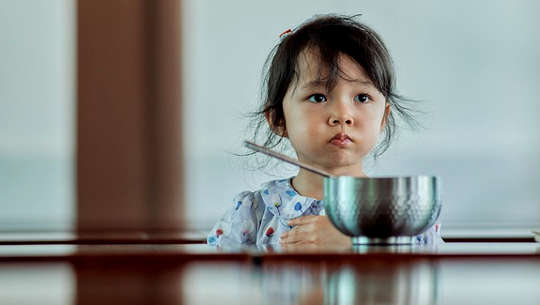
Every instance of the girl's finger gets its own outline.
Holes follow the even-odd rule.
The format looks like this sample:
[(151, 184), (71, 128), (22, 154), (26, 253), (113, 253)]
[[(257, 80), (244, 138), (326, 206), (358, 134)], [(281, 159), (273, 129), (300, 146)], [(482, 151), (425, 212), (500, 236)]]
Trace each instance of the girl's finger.
[(301, 252), (310, 251), (317, 251), (321, 249), (321, 247), (312, 243), (302, 241), (302, 242), (287, 244), (283, 244), (282, 243), (281, 248), (285, 250), (294, 252), (297, 251), (303, 251)]
[(291, 226), (293, 226), (304, 225), (313, 222), (316, 218), (317, 216), (310, 215), (308, 216), (302, 216), (291, 220), (287, 223)]
[(291, 231), (284, 233), (280, 238), (280, 243), (286, 244), (289, 243), (296, 243), (300, 241), (304, 240), (305, 236), (305, 232), (304, 232), (300, 230), (291, 230)]

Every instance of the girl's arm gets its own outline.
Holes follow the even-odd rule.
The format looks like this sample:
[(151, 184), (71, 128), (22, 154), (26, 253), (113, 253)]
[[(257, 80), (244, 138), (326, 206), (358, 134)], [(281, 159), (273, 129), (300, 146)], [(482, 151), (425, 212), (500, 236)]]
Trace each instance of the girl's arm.
[[(304, 216), (296, 218), (290, 221), (289, 225), (293, 226), (292, 230), (281, 235), (280, 242), (281, 246), (285, 248), (306, 245), (322, 247), (335, 246), (351, 247), (351, 239), (347, 236), (337, 230), (330, 222), (327, 216), (312, 216)], [(417, 236), (412, 242), (417, 245), (426, 245), (435, 246), (443, 242), (440, 232), (440, 224), (437, 223), (423, 233)]]
[(232, 205), (222, 218), (217, 222), (207, 236), (207, 244), (214, 246), (229, 246), (233, 247), (244, 244), (251, 245), (256, 243), (257, 230), (261, 220), (264, 209), (264, 204), (258, 202), (253, 192), (246, 191), (239, 194), (234, 197)]

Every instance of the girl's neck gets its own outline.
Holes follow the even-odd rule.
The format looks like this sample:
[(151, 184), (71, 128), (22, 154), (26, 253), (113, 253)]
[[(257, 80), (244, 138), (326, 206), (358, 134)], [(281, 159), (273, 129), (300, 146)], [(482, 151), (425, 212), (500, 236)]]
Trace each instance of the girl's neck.
[[(316, 200), (321, 200), (324, 198), (323, 187), (323, 177), (319, 175), (303, 169), (300, 169), (298, 175), (294, 177), (291, 182), (291, 186), (295, 189), (296, 192), (303, 196), (318, 199)], [(367, 177), (363, 172), (360, 166), (360, 169), (357, 173), (353, 174), (347, 171), (344, 172), (339, 170), (333, 171), (329, 171), (330, 174), (338, 176), (342, 175), (360, 177)]]

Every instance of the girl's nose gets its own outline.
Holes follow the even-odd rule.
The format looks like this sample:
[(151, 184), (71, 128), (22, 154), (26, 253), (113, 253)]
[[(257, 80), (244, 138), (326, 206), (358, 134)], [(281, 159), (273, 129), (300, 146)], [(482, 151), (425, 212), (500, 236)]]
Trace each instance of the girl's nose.
[(331, 111), (328, 121), (328, 124), (333, 127), (339, 125), (352, 126), (354, 122), (353, 117), (350, 112), (345, 105), (335, 105)]
[(351, 120), (353, 119), (344, 119), (334, 118), (330, 118), (329, 121), (329, 125), (331, 126), (344, 125), (351, 126), (353, 121)]

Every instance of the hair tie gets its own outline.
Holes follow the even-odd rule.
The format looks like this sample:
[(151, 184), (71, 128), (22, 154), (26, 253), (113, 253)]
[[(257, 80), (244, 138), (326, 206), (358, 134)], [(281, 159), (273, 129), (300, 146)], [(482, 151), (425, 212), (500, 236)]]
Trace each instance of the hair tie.
[(279, 38), (282, 39), (292, 33), (292, 31), (290, 28), (286, 30), (279, 35)]

